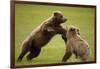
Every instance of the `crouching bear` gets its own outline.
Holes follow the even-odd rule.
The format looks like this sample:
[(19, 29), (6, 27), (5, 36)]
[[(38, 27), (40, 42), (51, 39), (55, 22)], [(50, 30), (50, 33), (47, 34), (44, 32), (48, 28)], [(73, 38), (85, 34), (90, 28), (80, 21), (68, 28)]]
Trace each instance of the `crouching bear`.
[(31, 60), (39, 55), (41, 51), (41, 48), (49, 42), (53, 36), (57, 34), (60, 34), (64, 37), (62, 38), (67, 38), (63, 36), (65, 36), (65, 31), (66, 33), (65, 29), (60, 25), (63, 23), (67, 20), (62, 14), (60, 11), (57, 11), (53, 13), (51, 17), (46, 20), (40, 25), (35, 29), (34, 29), (30, 35), (23, 41), (22, 45), (22, 49), (17, 61), (21, 61), (22, 59), (26, 54), (27, 53), (29, 52), (28, 56), (27, 54), (27, 59), (30, 60)]
[(66, 50), (65, 54), (62, 60), (62, 62), (66, 62), (71, 56), (73, 54), (75, 54), (76, 58), (80, 58), (83, 62), (85, 62), (89, 61), (89, 54), (90, 56), (89, 52), (90, 54), (88, 43), (80, 37), (80, 33), (78, 28), (73, 26), (68, 29), (67, 30), (66, 36), (67, 38), (67, 43), (65, 40)]

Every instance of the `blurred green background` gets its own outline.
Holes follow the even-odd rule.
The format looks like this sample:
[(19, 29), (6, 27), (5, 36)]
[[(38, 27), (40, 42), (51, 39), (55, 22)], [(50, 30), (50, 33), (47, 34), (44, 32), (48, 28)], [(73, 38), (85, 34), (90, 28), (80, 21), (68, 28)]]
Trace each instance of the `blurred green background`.
[[(76, 26), (80, 28), (81, 37), (86, 40), (89, 44), (90, 50), (90, 61), (94, 61), (94, 15), (95, 9), (93, 8), (74, 7), (57, 6), (41, 5), (37, 5), (21, 4), (16, 4), (15, 7), (15, 63), (16, 65), (20, 65), (41, 64), (59, 63), (60, 63), (64, 54), (65, 50), (65, 46), (64, 42), (59, 34), (52, 38), (52, 39), (48, 44), (43, 47), (41, 52), (39, 56), (31, 61), (27, 61), (25, 56), (22, 61), (23, 62), (17, 63), (16, 61), (20, 53), (21, 49), (21, 44), (22, 42), (32, 31), (33, 30), (39, 25), (43, 22), (41, 21), (43, 21), (51, 16), (53, 11), (60, 11), (62, 12), (64, 16), (68, 18), (68, 21), (64, 24), (63, 25), (64, 27), (72, 25)], [(72, 56), (68, 61), (67, 63), (72, 62), (79, 62), (79, 60), (75, 58), (75, 57), (73, 54)]]

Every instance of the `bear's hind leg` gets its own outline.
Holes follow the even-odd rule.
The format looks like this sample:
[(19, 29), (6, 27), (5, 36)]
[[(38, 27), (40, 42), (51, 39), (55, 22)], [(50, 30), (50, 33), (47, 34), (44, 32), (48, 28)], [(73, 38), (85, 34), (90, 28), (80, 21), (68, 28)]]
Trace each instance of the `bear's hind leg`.
[(27, 56), (27, 60), (31, 60), (39, 55), (41, 51), (41, 48), (36, 47), (32, 47), (34, 48), (31, 48), (30, 52)]
[(81, 55), (81, 60), (84, 62), (88, 62), (89, 60), (89, 55), (83, 55), (82, 57)]
[(22, 60), (22, 59), (29, 50), (28, 46), (26, 44), (26, 48), (24, 47), (23, 47), (21, 52), (17, 60), (17, 62), (23, 61)]

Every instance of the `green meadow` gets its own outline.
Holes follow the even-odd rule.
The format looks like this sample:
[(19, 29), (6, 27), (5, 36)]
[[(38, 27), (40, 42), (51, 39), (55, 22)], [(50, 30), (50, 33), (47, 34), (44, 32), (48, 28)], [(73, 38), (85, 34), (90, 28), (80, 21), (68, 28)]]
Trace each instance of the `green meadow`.
[[(79, 27), (80, 29), (80, 33), (82, 38), (86, 40), (89, 44), (90, 52), (90, 61), (94, 61), (94, 32), (95, 34), (94, 29), (94, 14), (95, 10), (94, 8), (90, 8), (74, 7), (57, 6), (41, 5), (37, 5), (21, 4), (16, 4), (15, 9), (15, 64), (18, 65), (28, 65), (32, 64), (30, 65), (37, 64), (46, 64), (57, 63), (61, 63), (61, 61), (65, 51), (65, 44), (60, 35), (58, 35), (54, 36), (50, 42), (42, 48), (42, 50), (40, 54), (37, 58), (35, 58), (31, 61), (27, 61), (26, 56), (23, 58), (22, 62), (18, 63), (16, 61), (21, 51), (21, 44), (22, 42), (32, 31), (33, 30), (39, 25), (46, 19), (50, 17), (51, 16), (53, 11), (60, 11), (64, 14), (63, 15), (69, 20), (67, 21), (63, 24), (64, 27), (73, 25)], [(67, 63), (74, 62), (80, 62), (78, 58), (77, 60), (73, 54), (70, 59), (69, 59)]]

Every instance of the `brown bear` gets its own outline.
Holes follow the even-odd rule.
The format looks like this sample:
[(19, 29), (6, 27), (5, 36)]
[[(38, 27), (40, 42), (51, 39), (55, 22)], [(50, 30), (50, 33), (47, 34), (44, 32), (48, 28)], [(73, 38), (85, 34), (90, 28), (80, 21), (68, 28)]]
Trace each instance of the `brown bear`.
[(80, 37), (80, 33), (78, 28), (73, 26), (71, 26), (71, 27), (67, 29), (66, 38), (67, 36), (67, 42), (65, 42), (66, 47), (66, 51), (64, 56), (62, 60), (62, 62), (66, 62), (71, 56), (73, 54), (77, 55), (76, 56), (76, 58), (80, 58), (83, 62), (85, 62), (89, 61), (89, 51), (90, 53), (88, 43), (83, 39)]
[(31, 60), (39, 55), (41, 51), (41, 48), (48, 43), (51, 39), (51, 38), (57, 34), (61, 34), (64, 39), (67, 37), (64, 37), (65, 35), (66, 30), (60, 25), (65, 22), (67, 20), (60, 11), (55, 11), (51, 17), (46, 20), (42, 22), (42, 24), (37, 27), (37, 28), (33, 30), (31, 34), (22, 42), (22, 50), (19, 56), (17, 61), (21, 61), (22, 59), (26, 54), (27, 53), (29, 52), (28, 56), (27, 54), (27, 59), (30, 60)]

